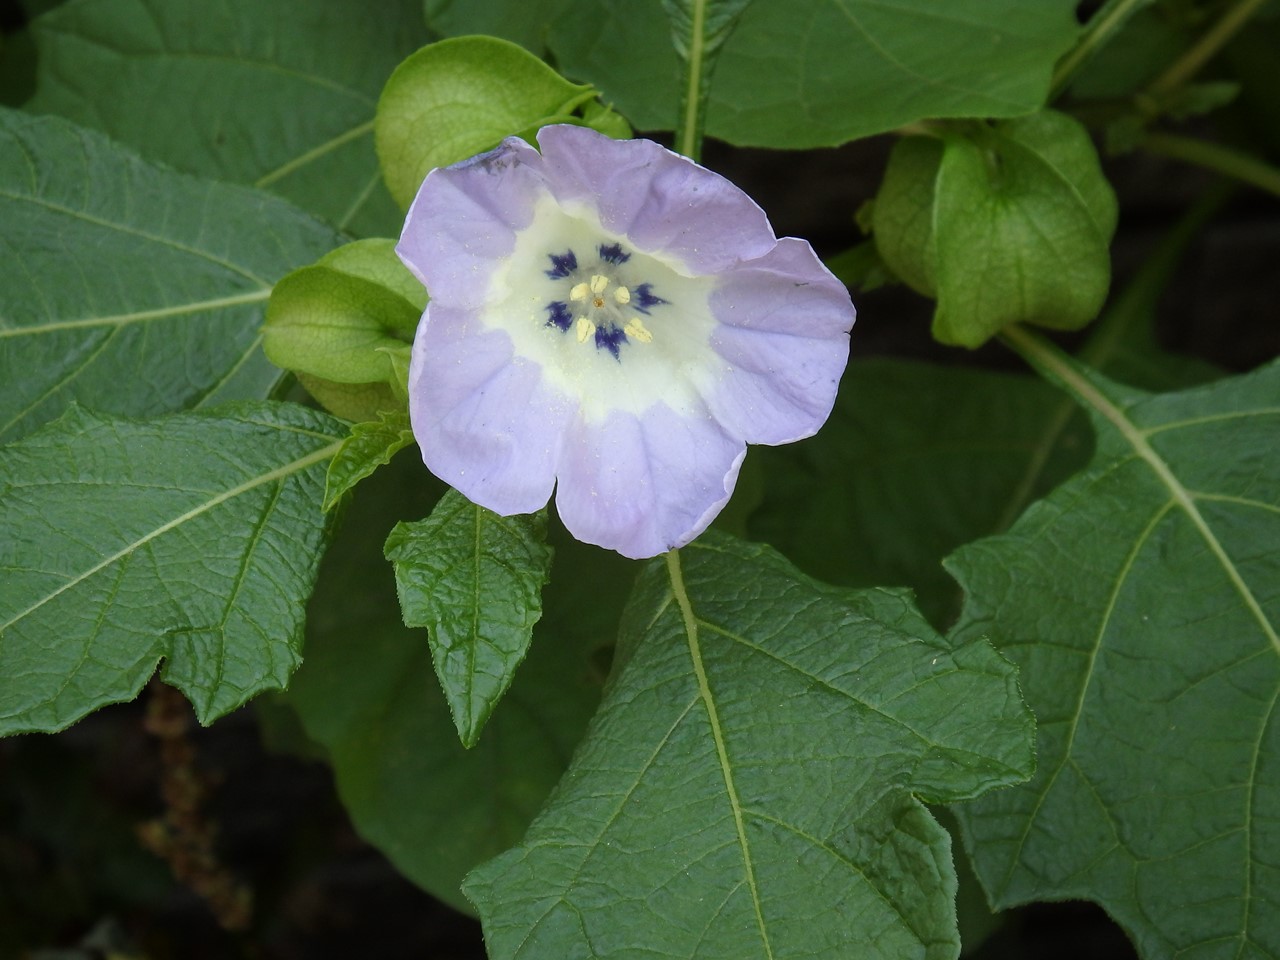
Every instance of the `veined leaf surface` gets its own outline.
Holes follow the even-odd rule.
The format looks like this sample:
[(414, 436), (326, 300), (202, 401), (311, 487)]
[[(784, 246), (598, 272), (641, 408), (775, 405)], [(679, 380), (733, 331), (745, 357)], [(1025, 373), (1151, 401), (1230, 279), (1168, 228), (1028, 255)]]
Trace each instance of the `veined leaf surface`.
[(188, 695), (201, 722), (209, 722), (265, 690), (283, 688), (300, 659), (304, 603), (311, 588), (323, 543), (324, 523), (321, 508), (326, 462), (341, 445), (343, 425), (329, 417), (291, 405), (246, 402), (211, 413), (188, 413), (143, 422), (100, 417), (77, 409), (0, 453), (0, 674), (0, 733), (60, 730), (95, 708), (134, 697), (164, 658), (164, 678)]
[(1009, 339), (1086, 408), (1097, 433), (1097, 449), (1089, 467), (1030, 509), (1008, 533), (964, 547), (947, 562), (968, 595), (957, 638), (986, 635), (1019, 664), (1022, 687), (1039, 720), (1038, 771), (1030, 783), (959, 807), (979, 875), (998, 907), (1042, 899), (1085, 898), (1097, 901), (1127, 930), (1146, 956), (1261, 958), (1280, 954), (1280, 725), (1277, 721), (1280, 673), (1280, 364), (1183, 392), (1153, 395), (1118, 386), (1018, 331)]
[(379, 92), (398, 62), (427, 40), (420, 0), (387, 0), (371, 6), (339, 0), (220, 0), (86, 0), (56, 8), (32, 24), (39, 51), (38, 88), (28, 109), (58, 114), (99, 129), (153, 158), (190, 172), (257, 186), (282, 194), (342, 230), (361, 235), (394, 235), (402, 220), (383, 186), (373, 146), (373, 115)]
[(0, 441), (16, 439), (59, 415), (72, 400), (106, 412), (140, 417), (266, 395), (281, 375), (262, 355), (260, 329), (273, 283), (289, 271), (318, 257), (339, 241), (333, 231), (288, 204), (259, 191), (203, 180), (151, 165), (99, 134), (60, 120), (0, 111), (0, 342)]
[(1019, 699), (1012, 667), (982, 640), (952, 647), (932, 632), (903, 592), (837, 590), (807, 579), (772, 551), (710, 532), (676, 554), (652, 562), (641, 576), (623, 621), (617, 659), (604, 702), (561, 785), (520, 846), (472, 872), (463, 888), (480, 910), (494, 960), (626, 956), (757, 958), (785, 956), (952, 957), (958, 950), (954, 911), (955, 881), (947, 835), (918, 800), (970, 797), (1030, 773), (1030, 718)]

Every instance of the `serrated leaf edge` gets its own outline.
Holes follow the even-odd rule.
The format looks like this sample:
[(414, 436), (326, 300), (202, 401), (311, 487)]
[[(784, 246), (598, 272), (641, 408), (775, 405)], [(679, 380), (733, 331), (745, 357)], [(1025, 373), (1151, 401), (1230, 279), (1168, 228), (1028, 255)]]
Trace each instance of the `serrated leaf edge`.
[(154, 529), (63, 584), (0, 625), (0, 633), (68, 590), (109, 566), (130, 555), (135, 551), (153, 540), (240, 495), (261, 486), (291, 475), (334, 455), (341, 445), (341, 441), (336, 441), (308, 455), (253, 478), (217, 495)]

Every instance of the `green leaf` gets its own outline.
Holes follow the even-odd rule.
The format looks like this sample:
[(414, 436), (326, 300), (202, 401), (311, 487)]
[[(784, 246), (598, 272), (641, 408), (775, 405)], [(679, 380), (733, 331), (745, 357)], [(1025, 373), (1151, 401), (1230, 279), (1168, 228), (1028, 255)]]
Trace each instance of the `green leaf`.
[(764, 506), (750, 520), (751, 533), (775, 546), (809, 574), (829, 582), (864, 587), (887, 584), (910, 586), (931, 623), (953, 622), (960, 600), (954, 583), (941, 567), (942, 558), (962, 544), (1007, 527), (1031, 499), (1045, 494), (1085, 463), (1091, 446), (1087, 425), (1055, 421), (1072, 410), (1056, 391), (1032, 377), (887, 359), (851, 361), (831, 417), (818, 436), (792, 447), (755, 449), (750, 456), (761, 458), (768, 485)]
[(453, 37), (469, 34), (480, 34), (499, 37), (520, 45), (541, 57), (545, 53), (548, 36), (554, 32), (554, 21), (567, 5), (568, 0), (424, 0), (426, 22), (443, 36)]
[[(892, 129), (927, 117), (1015, 117), (1043, 106), (1055, 60), (1070, 47), (1079, 30), (1074, 14), (1076, 0), (972, 0), (961, 7), (924, 0), (887, 4), (874, 0), (757, 0), (746, 9), (719, 57), (708, 109), (706, 133), (734, 144), (794, 148), (829, 146)], [(594, 84), (639, 129), (672, 129), (677, 121), (681, 71), (666, 28), (661, 0), (574, 0), (547, 38), (564, 73)]]
[(397, 524), (386, 541), (385, 554), (394, 567), (401, 609), (406, 626), (427, 628), (433, 660), (463, 746), (472, 747), (529, 649), (533, 628), (542, 615), (542, 589), (549, 577), (552, 552), (546, 544), (546, 512), (503, 518), (450, 489), (425, 521)]
[(437, 42), (418, 51), (397, 67), (384, 89), (378, 104), (375, 132), (378, 153), (388, 188), (402, 209), (407, 209), (427, 173), (436, 167), (449, 165), (496, 146), (504, 138), (567, 117), (593, 95), (591, 88), (571, 83), (516, 44), (492, 37), (472, 36)]
[(193, 178), (151, 165), (99, 135), (58, 119), (0, 112), (0, 280), (0, 441), (20, 437), (60, 414), (73, 399), (108, 413), (145, 416), (239, 399), (265, 397), (280, 376), (260, 351), (262, 317), (273, 283), (291, 269), (315, 259), (337, 242), (335, 233), (288, 205), (258, 191)]
[[(619, 655), (603, 705), (560, 788), (519, 846), (470, 874), (463, 890), (481, 910), (488, 949), (495, 960), (517, 957), (656, 956), (735, 956), (954, 956), (958, 949), (954, 909), (955, 882), (947, 835), (916, 798), (969, 797), (1029, 774), (1031, 719), (1019, 700), (1012, 668), (981, 640), (952, 648), (933, 634), (901, 592), (850, 592), (810, 582), (774, 553), (713, 533), (645, 568), (623, 619)], [(814, 923), (814, 918), (858, 918), (856, 923)]]
[(1152, 0), (1113, 0), (1091, 18), (1107, 28), (1101, 44), (1071, 82), (1070, 92), (1077, 99), (1115, 100), (1133, 95), (1150, 82), (1194, 41), (1199, 31), (1190, 14), (1191, 4), (1180, 4), (1182, 11), (1169, 3), (1156, 3)]
[(272, 189), (353, 234), (397, 234), (401, 219), (381, 183), (372, 138), (376, 97), (397, 63), (427, 40), (419, 0), (386, 0), (375, 9), (341, 0), (232, 0), (211, 4), (198, 0), (96, 0), (62, 6), (33, 24), (40, 52), (39, 89), (29, 109), (56, 113), (93, 127), (181, 170)]
[(588, 671), (588, 652), (611, 639), (630, 564), (552, 530), (558, 577), (546, 588), (546, 610), (527, 658), (474, 749), (462, 747), (433, 670), (425, 635), (402, 625), (392, 571), (382, 558), (382, 541), (396, 520), (425, 514), (441, 488), (413, 458), (401, 457), (362, 484), (351, 500), (308, 609), (306, 660), (285, 694), (313, 738), (327, 746), (343, 803), (361, 835), (382, 850), (407, 877), (460, 909), (471, 910), (458, 890), (462, 877), (472, 867), (517, 842), (565, 768), (599, 698), (599, 684)]
[(376, 421), (357, 422), (331, 462), (327, 471), (323, 510), (328, 512), (362, 480), (370, 476), (381, 466), (388, 464), (396, 453), (415, 442), (406, 411), (383, 411)]
[(375, 282), (318, 263), (292, 272), (275, 286), (268, 305), (263, 345), (267, 358), (280, 367), (338, 383), (359, 384), (392, 380), (394, 371), (388, 354), (407, 351), (422, 312), (400, 295)]
[[(753, 450), (747, 465), (757, 459), (768, 484), (763, 507), (750, 519), (750, 533), (778, 548), (806, 572), (825, 581), (853, 586), (909, 585), (932, 624), (951, 624), (959, 611), (960, 593), (941, 565), (942, 558), (965, 543), (1006, 530), (1030, 502), (1045, 495), (1089, 460), (1093, 432), (1071, 399), (1032, 377), (880, 359), (851, 361), (831, 416), (820, 434), (799, 444)], [(1165, 353), (1158, 345), (1153, 330), (1156, 306), (1190, 244), (1228, 196), (1220, 190), (1196, 205), (1164, 239), (1108, 308), (1080, 354), (1100, 370), (1131, 385), (1153, 390), (1177, 389), (1217, 378), (1222, 372), (1199, 360)], [(853, 546), (831, 550), (831, 542)]]
[(1009, 323), (1022, 322), (1058, 329), (1079, 329), (1096, 317), (1106, 297), (1110, 279), (1109, 243), (1116, 221), (1116, 200), (1100, 168), (1097, 155), (1082, 125), (1063, 114), (1045, 110), (1033, 116), (1005, 122), (983, 137), (948, 137), (937, 174), (933, 221), (937, 307), (933, 323), (934, 337), (945, 343), (976, 348)]
[(0, 570), (0, 733), (59, 730), (104, 704), (133, 698), (164, 658), (164, 678), (189, 696), (202, 723), (208, 723), (265, 690), (283, 688), (300, 658), (303, 603), (312, 585), (325, 531), (319, 507), (326, 460), (338, 450), (341, 426), (326, 416), (291, 405), (248, 403), (209, 413), (179, 414), (144, 422), (100, 417), (74, 408), (60, 420), (0, 451)]
[(1010, 341), (1085, 407), (1099, 437), (1090, 467), (1028, 511), (1007, 534), (964, 547), (947, 562), (968, 597), (956, 638), (988, 636), (1020, 666), (1021, 685), (1039, 719), (1038, 770), (1031, 783), (957, 808), (980, 877), (997, 907), (1041, 899), (1086, 898), (1101, 903), (1149, 958), (1182, 955), (1265, 957), (1279, 953), (1280, 835), (1274, 828), (1280, 797), (1277, 703), (1280, 698), (1280, 591), (1280, 447), (1274, 442), (1280, 422), (1280, 365), (1179, 393), (1153, 395), (1117, 386), (1023, 331), (1013, 330)]

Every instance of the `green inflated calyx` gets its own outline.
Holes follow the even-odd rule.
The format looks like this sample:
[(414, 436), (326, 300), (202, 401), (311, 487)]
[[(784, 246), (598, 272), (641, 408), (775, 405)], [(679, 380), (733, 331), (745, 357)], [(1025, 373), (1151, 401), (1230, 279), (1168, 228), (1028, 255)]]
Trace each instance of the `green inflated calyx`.
[(938, 140), (906, 140), (895, 148), (874, 213), (877, 246), (884, 260), (910, 286), (937, 299), (932, 332), (941, 343), (978, 347), (1009, 323), (1021, 322), (1057, 329), (1081, 329), (1097, 315), (1105, 299), (1110, 279), (1108, 246), (1117, 219), (1115, 198), (1099, 167), (1096, 151), (1083, 127), (1063, 114), (1046, 111), (996, 125), (946, 131)]
[(294, 271), (276, 285), (269, 300), (263, 349), (274, 364), (296, 373), (304, 387), (329, 410), (352, 421), (375, 419), (380, 411), (403, 408), (409, 348), (426, 300), (424, 288), (396, 259), (392, 240), (375, 239), (358, 241), (336, 249), (311, 266)]
[(507, 135), (530, 135), (547, 123), (574, 121), (573, 112), (594, 98), (592, 87), (571, 83), (520, 46), (494, 37), (466, 36), (427, 45), (403, 61), (389, 79), (379, 100), (375, 121), (375, 142), (385, 181), (395, 201), (406, 210), (430, 169), (451, 164), (495, 147)]

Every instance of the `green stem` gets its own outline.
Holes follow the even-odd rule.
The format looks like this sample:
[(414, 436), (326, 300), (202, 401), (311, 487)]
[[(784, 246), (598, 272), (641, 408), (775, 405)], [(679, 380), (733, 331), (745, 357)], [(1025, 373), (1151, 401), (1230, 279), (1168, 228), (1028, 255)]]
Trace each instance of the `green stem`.
[(681, 120), (676, 142), (676, 151), (696, 162), (700, 160), (702, 141), (702, 111), (704, 104), (702, 93), (702, 74), (704, 67), (704, 35), (707, 0), (693, 0), (686, 74), (686, 85), (683, 99)]
[(1137, 9), (1146, 4), (1150, 0), (1119, 0), (1115, 4), (1103, 8), (1088, 24), (1074, 48), (1058, 62), (1051, 82), (1049, 100), (1054, 100), (1066, 87), (1076, 71), (1097, 49), (1106, 43)]
[(1264, 4), (1267, 0), (1239, 0), (1190, 48), (1147, 87), (1146, 95), (1158, 99), (1166, 95), (1190, 79), (1227, 43), (1252, 15)]
[(1154, 153), (1185, 161), (1234, 178), (1280, 197), (1280, 170), (1253, 157), (1228, 147), (1200, 140), (1164, 133), (1149, 133), (1142, 141), (1142, 147)]

